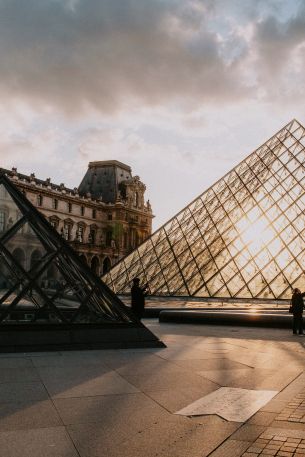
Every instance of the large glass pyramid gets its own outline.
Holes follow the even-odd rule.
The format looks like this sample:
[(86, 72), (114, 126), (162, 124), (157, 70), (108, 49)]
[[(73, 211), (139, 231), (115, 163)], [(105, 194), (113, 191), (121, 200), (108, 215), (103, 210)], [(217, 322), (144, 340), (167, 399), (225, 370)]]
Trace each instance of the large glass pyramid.
[(137, 275), (144, 283), (148, 282), (151, 295), (215, 297), (258, 298), (270, 299), (290, 297), (292, 287), (305, 288), (305, 192), (305, 132), (303, 126), (293, 120), (243, 161), (171, 219), (139, 247), (116, 265), (103, 279), (117, 294), (129, 292), (131, 279)]
[[(3, 173), (0, 177), (0, 349), (10, 339), (7, 335), (8, 329), (19, 328), (14, 345), (19, 344), (21, 337), (20, 329), (30, 328), (35, 331), (26, 335), (25, 340), (35, 345), (41, 341), (56, 345), (56, 337), (68, 344), (74, 342), (103, 341), (118, 347), (123, 340), (128, 345), (135, 346), (137, 342), (144, 345), (159, 344), (157, 338), (140, 322), (134, 317), (132, 313), (108, 287), (92, 273), (68, 244)], [(56, 328), (58, 332), (54, 338), (44, 335), (51, 335), (50, 328)], [(43, 335), (37, 331), (38, 327), (48, 330)], [(93, 328), (95, 332), (89, 338), (89, 331)], [(66, 335), (61, 334), (63, 328), (67, 329)], [(113, 333), (109, 333), (112, 327)]]

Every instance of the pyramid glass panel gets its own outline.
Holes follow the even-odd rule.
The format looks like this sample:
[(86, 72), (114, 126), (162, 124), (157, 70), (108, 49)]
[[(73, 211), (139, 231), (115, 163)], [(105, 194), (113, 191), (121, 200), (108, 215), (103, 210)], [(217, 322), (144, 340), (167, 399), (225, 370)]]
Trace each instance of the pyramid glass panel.
[(107, 284), (117, 293), (126, 293), (130, 291), (130, 283), (133, 277), (137, 276), (144, 282), (149, 282), (150, 293), (157, 295), (190, 295), (198, 297), (262, 298), (269, 299), (290, 297), (292, 287), (305, 288), (304, 216), (305, 200), (305, 129), (299, 122), (293, 120), (238, 165), (214, 185), (197, 198), (156, 232), (138, 248), (115, 266), (104, 278)]
[(20, 210), (12, 198), (4, 185), (0, 183), (0, 236), (2, 236), (17, 222), (22, 218), (22, 214)]
[[(132, 314), (104, 283), (100, 281), (81, 261), (78, 256), (62, 238), (4, 175), (2, 174), (0, 178), (0, 325), (21, 324), (85, 324), (97, 323), (133, 324), (143, 327)], [(138, 264), (134, 263), (134, 272), (138, 272)]]

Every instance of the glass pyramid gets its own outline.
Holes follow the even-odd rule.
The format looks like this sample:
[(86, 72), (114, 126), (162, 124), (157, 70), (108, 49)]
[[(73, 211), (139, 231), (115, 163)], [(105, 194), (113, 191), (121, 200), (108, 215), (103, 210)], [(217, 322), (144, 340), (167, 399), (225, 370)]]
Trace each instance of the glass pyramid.
[(304, 215), (305, 203), (305, 129), (294, 119), (243, 161), (171, 219), (140, 246), (111, 269), (102, 279), (117, 293), (129, 293), (131, 279), (136, 276), (144, 283), (148, 282), (151, 295), (213, 297), (260, 298), (269, 299), (290, 297), (292, 287), (305, 288), (305, 219)]
[(3, 173), (0, 177), (0, 323), (1, 327), (11, 324), (51, 324), (131, 324), (136, 327), (146, 328), (135, 319), (132, 314), (112, 291), (97, 278), (70, 247)]

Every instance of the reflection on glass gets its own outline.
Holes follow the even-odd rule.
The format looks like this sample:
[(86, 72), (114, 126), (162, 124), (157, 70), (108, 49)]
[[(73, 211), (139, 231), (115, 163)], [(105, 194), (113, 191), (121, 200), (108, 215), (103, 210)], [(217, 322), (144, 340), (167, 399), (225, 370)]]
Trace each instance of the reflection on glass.
[(135, 274), (144, 283), (149, 282), (150, 293), (156, 295), (190, 295), (206, 297), (271, 298), (288, 298), (293, 287), (305, 288), (304, 274), (305, 266), (304, 220), (305, 198), (304, 187), (305, 135), (304, 128), (296, 121), (292, 121), (221, 180), (205, 192), (156, 232), (136, 250), (111, 269), (105, 280), (116, 293), (129, 293), (130, 283)]
[(0, 325), (26, 324), (101, 323), (121, 323), (130, 322), (132, 318), (118, 299), (109, 292), (101, 282), (97, 280), (65, 243), (62, 239), (36, 211), (5, 177), (0, 176)]

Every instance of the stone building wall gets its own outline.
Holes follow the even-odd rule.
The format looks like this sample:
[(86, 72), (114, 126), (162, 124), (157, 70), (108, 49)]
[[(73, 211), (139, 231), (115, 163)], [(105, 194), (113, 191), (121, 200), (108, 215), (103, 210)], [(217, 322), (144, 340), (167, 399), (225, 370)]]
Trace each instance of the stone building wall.
[[(2, 170), (26, 196), (31, 202), (50, 222), (56, 229), (71, 245), (88, 264), (96, 274), (102, 275), (119, 260), (144, 241), (151, 234), (153, 213), (149, 202), (144, 203), (145, 186), (138, 177), (132, 177), (130, 167), (117, 161), (108, 161), (106, 162), (95, 162), (101, 172), (104, 168), (104, 163), (112, 165), (112, 173), (116, 176), (118, 167), (129, 170), (128, 178), (117, 182), (112, 178), (111, 186), (115, 185), (113, 201), (104, 201), (102, 193), (97, 199), (91, 193), (79, 188), (69, 189), (63, 184), (57, 185), (52, 183), (50, 179), (42, 180), (36, 178), (34, 174), (26, 175), (18, 173), (16, 168), (9, 170)], [(7, 210), (0, 213), (0, 227), (10, 225), (17, 216), (11, 213), (7, 204)], [(33, 256), (38, 255), (33, 244), (26, 247), (23, 252), (18, 252), (18, 256), (24, 256), (24, 262), (30, 264)], [(0, 199), (4, 197), (0, 191)], [(106, 195), (105, 183), (103, 189)]]

